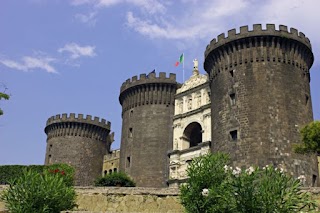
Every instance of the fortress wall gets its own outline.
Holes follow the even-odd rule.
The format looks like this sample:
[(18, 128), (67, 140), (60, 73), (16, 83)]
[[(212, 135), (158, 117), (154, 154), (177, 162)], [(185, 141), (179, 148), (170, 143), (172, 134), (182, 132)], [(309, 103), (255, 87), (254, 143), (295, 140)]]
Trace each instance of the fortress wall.
[[(73, 211), (68, 211), (64, 212), (82, 213), (119, 212), (138, 213), (142, 212), (173, 213), (181, 213), (185, 211), (179, 200), (179, 190), (175, 188), (147, 188), (135, 187), (131, 188), (121, 187), (108, 187), (104, 188), (92, 187), (76, 187), (78, 209)], [(320, 188), (314, 187), (316, 188), (303, 188), (303, 191), (309, 191), (320, 207)], [(0, 201), (0, 213), (8, 213), (5, 209), (4, 203)], [(0, 194), (3, 189), (8, 186), (0, 186)]]
[(166, 181), (168, 178), (168, 160), (167, 151), (172, 149), (172, 131), (174, 107), (174, 96), (178, 86), (174, 74), (170, 74), (167, 78), (165, 73), (160, 73), (158, 78), (155, 73), (150, 73), (149, 75), (141, 74), (139, 80), (136, 75), (122, 84), (119, 100), (122, 107), (122, 128), (121, 141), (120, 164), (120, 170), (131, 176), (139, 187), (167, 187)]
[[(210, 78), (211, 91), (212, 145), (212, 152), (220, 151), (230, 153), (234, 166), (247, 167), (251, 165), (262, 166), (269, 164), (286, 169), (288, 173), (296, 177), (303, 174), (307, 176), (307, 185), (317, 184), (318, 176), (317, 160), (315, 155), (301, 155), (293, 152), (293, 144), (301, 142), (299, 131), (302, 127), (313, 120), (310, 90), (310, 75), (309, 70), (313, 62), (313, 56), (309, 40), (303, 34), (292, 28), (288, 31), (286, 26), (280, 25), (279, 30), (275, 30), (275, 25), (269, 25), (263, 30), (261, 25), (254, 25), (252, 31), (248, 31), (248, 26), (240, 27), (240, 33), (236, 34), (236, 30), (230, 30), (227, 37), (222, 34), (218, 36), (218, 40), (213, 39), (206, 49), (204, 67)], [(233, 140), (231, 134), (237, 132), (237, 138)]]
[(53, 116), (48, 119), (45, 131), (47, 135), (47, 144), (45, 164), (64, 163), (71, 165), (75, 168), (75, 184), (83, 186), (93, 185), (93, 182), (96, 178), (101, 176), (104, 155), (110, 150), (111, 141), (108, 140), (108, 136), (110, 131), (110, 122), (106, 122), (106, 120), (96, 117), (92, 120), (92, 116), (86, 116), (85, 119), (81, 113), (76, 117), (73, 112), (69, 116), (65, 114)]

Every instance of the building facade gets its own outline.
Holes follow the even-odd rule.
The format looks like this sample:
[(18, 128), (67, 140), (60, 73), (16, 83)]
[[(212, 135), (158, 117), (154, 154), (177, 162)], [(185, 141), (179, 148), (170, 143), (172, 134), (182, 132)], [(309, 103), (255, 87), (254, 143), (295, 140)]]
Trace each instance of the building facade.
[(160, 72), (158, 76), (154, 73), (140, 75), (139, 80), (136, 75), (122, 84), (119, 99), (122, 106), (122, 128), (121, 141), (120, 164), (120, 171), (125, 172), (131, 176), (139, 187), (166, 187), (168, 176), (168, 162), (167, 151), (172, 149), (172, 130), (174, 110), (174, 98), (178, 85), (175, 74), (170, 74), (167, 78), (165, 73)]
[(253, 25), (253, 30), (249, 31), (247, 26), (241, 27), (238, 35), (235, 29), (229, 30), (226, 38), (224, 34), (219, 35), (217, 40), (213, 39), (207, 47), (205, 54), (204, 68), (210, 77), (211, 97), (212, 141), (211, 152), (223, 151), (230, 154), (234, 166), (245, 167), (249, 165), (262, 166), (271, 164), (284, 169), (291, 175), (295, 177), (302, 175), (307, 176), (307, 185), (316, 185), (318, 172), (316, 155), (303, 155), (293, 152), (293, 145), (301, 141), (299, 131), (303, 126), (313, 121), (313, 117), (310, 92), (310, 69), (314, 60), (309, 39), (292, 27), (289, 32), (286, 26), (280, 25), (279, 30), (275, 30), (275, 25), (268, 24), (264, 30), (260, 24)]
[(101, 176), (101, 172), (104, 156), (110, 149), (111, 142), (109, 135), (111, 124), (104, 119), (100, 120), (97, 116), (92, 119), (92, 116), (88, 115), (85, 118), (82, 114), (76, 115), (72, 113), (69, 115), (65, 114), (53, 116), (48, 119), (46, 124), (45, 131), (47, 135), (47, 144), (45, 162), (46, 165), (57, 163), (65, 163), (75, 167), (75, 185), (79, 185), (83, 186), (92, 185), (95, 179)]
[(120, 149), (115, 149), (117, 150), (113, 150), (109, 153), (104, 156), (103, 167), (103, 171), (102, 175), (105, 176), (105, 175), (115, 173), (119, 171), (120, 163)]
[(169, 164), (169, 176), (168, 183), (170, 187), (176, 187), (187, 179), (186, 168), (193, 158), (210, 152), (211, 138), (211, 120), (210, 97), (210, 91), (208, 77), (209, 76), (200, 74), (198, 70), (197, 61), (194, 61), (194, 67), (191, 78), (182, 84), (182, 86), (177, 91), (175, 97), (175, 111), (173, 119), (173, 149), (168, 152), (168, 155), (170, 159)]
[(95, 176), (119, 171), (123, 171), (133, 178), (138, 187), (158, 187), (177, 186), (187, 178), (186, 171), (189, 162), (195, 157), (211, 152), (224, 152), (230, 154), (233, 166), (241, 167), (273, 165), (282, 168), (295, 178), (303, 174), (307, 177), (306, 186), (316, 186), (318, 181), (318, 163), (316, 155), (301, 155), (293, 151), (294, 144), (301, 143), (299, 130), (313, 120), (310, 89), (310, 71), (314, 58), (309, 39), (302, 33), (293, 28), (288, 30), (286, 26), (280, 25), (279, 30), (275, 30), (275, 25), (267, 24), (265, 30), (258, 23), (250, 31), (246, 25), (237, 33), (235, 29), (229, 30), (227, 37), (223, 34), (212, 40), (205, 50), (204, 68), (208, 75), (199, 74), (197, 61), (195, 59), (192, 77), (181, 85), (177, 83), (175, 74), (159, 73), (158, 77), (154, 72), (133, 77), (122, 84), (119, 99), (122, 109), (121, 151), (117, 150), (110, 153), (110, 123), (98, 118), (92, 120), (90, 115), (85, 120), (81, 114), (76, 118), (74, 114), (49, 117), (45, 131), (48, 136), (45, 164), (62, 162), (72, 164), (76, 169), (76, 184), (89, 186)]

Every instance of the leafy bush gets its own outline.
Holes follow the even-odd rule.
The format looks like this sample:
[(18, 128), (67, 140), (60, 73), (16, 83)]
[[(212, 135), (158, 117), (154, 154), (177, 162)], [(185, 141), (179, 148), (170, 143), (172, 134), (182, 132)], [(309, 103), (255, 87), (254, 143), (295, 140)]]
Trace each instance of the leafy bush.
[(14, 180), (22, 175), (25, 169), (35, 171), (39, 173), (41, 173), (46, 170), (54, 170), (58, 169), (64, 171), (65, 171), (66, 175), (65, 174), (64, 179), (68, 185), (73, 185), (73, 183), (74, 169), (70, 166), (66, 164), (54, 164), (50, 165), (32, 165), (28, 166), (20, 165), (10, 165), (0, 166), (0, 184), (8, 184)]
[(125, 173), (119, 172), (114, 172), (116, 173), (108, 174), (106, 176), (99, 178), (95, 181), (95, 186), (113, 186), (130, 187), (134, 187), (135, 185), (134, 181), (127, 175)]
[(230, 212), (234, 213), (243, 212), (257, 212), (261, 213), (274, 212), (281, 212), (285, 213), (305, 211), (311, 210), (315, 208), (315, 202), (311, 200), (309, 194), (300, 192), (300, 188), (305, 180), (305, 176), (301, 176), (297, 180), (284, 174), (282, 169), (278, 169), (271, 166), (267, 166), (263, 168), (257, 168), (249, 167), (246, 171), (236, 167), (235, 169), (227, 165), (228, 163), (228, 156), (224, 154), (218, 153), (216, 154), (210, 154), (194, 159), (187, 170), (189, 178), (186, 184), (181, 186), (181, 192), (180, 199), (187, 212)]
[(301, 137), (303, 143), (297, 144), (294, 146), (294, 150), (295, 152), (303, 154), (308, 153), (317, 153), (319, 156), (320, 152), (320, 121), (313, 121), (301, 129), (300, 133)]
[(10, 183), (9, 188), (4, 191), (0, 198), (2, 200), (6, 203), (6, 206), (10, 212), (17, 213), (35, 213), (33, 212), (42, 213), (46, 212), (54, 213), (58, 213), (63, 210), (70, 210), (76, 206), (75, 200), (76, 196), (73, 186), (68, 186), (65, 181), (63, 177), (66, 174), (56, 173), (54, 174), (48, 171), (41, 173), (31, 169), (24, 169), (22, 175)]

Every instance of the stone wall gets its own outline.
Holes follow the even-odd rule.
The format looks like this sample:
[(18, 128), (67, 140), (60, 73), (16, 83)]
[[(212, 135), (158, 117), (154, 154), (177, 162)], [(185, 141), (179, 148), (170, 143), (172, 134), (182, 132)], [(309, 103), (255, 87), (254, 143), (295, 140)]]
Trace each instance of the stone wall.
[(275, 30), (275, 25), (267, 25), (266, 30), (262, 30), (261, 25), (253, 25), (253, 30), (249, 32), (248, 26), (240, 28), (240, 34), (235, 34), (236, 30), (230, 30), (227, 38), (222, 34), (218, 37), (218, 41), (213, 40), (207, 48), (205, 56), (204, 68), (210, 76), (211, 96), (212, 152), (221, 152), (230, 153), (232, 164), (241, 168), (249, 165), (262, 167), (270, 164), (284, 169), (291, 175), (295, 177), (306, 175), (306, 185), (316, 187), (318, 179), (317, 159), (315, 155), (301, 155), (293, 152), (293, 145), (301, 142), (299, 130), (313, 120), (309, 80), (310, 75), (309, 70), (313, 62), (313, 56), (309, 41), (304, 35), (293, 28), (288, 32), (287, 27), (280, 25), (279, 30)]
[[(75, 187), (78, 195), (77, 199), (78, 209), (74, 211), (66, 211), (65, 213), (69, 212), (76, 213), (84, 212), (85, 213), (102, 212), (106, 213), (111, 212), (126, 212), (131, 213), (135, 212), (137, 213), (141, 212), (172, 213), (177, 213), (184, 212), (184, 209), (179, 202), (179, 198), (178, 196), (179, 192), (177, 188), (149, 188), (135, 187), (131, 188), (119, 187), (107, 187), (103, 188), (93, 187)], [(314, 188), (305, 188), (301, 191), (310, 191), (320, 207), (320, 190), (319, 186)], [(0, 213), (4, 213), (5, 206), (3, 202), (0, 202)], [(7, 187), (0, 185), (0, 192)]]
[[(134, 187), (130, 188), (120, 187), (76, 187), (77, 194), (77, 198), (78, 210), (73, 212), (128, 212), (126, 213), (135, 212), (162, 212), (175, 213), (184, 212), (183, 208), (179, 202), (178, 193), (178, 189), (174, 188), (146, 188)], [(0, 201), (0, 213), (4, 210), (5, 207), (4, 203)], [(0, 193), (5, 187), (7, 186), (0, 186)]]

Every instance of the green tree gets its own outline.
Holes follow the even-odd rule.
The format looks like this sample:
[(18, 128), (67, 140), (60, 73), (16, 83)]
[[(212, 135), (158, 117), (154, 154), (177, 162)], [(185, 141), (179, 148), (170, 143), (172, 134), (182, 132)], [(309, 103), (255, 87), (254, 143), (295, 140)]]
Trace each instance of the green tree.
[[(1, 99), (8, 100), (9, 100), (10, 96), (8, 94), (0, 92), (0, 101)], [(3, 115), (3, 112), (1, 108), (0, 109), (0, 115)]]
[(13, 213), (59, 213), (60, 211), (73, 209), (76, 205), (75, 201), (76, 195), (74, 188), (68, 184), (64, 178), (67, 174), (67, 171), (61, 170), (45, 170), (42, 174), (32, 169), (25, 169), (22, 175), (10, 182), (8, 189), (4, 190), (0, 198), (0, 200), (4, 201), (9, 211)]
[(303, 154), (308, 153), (317, 153), (319, 156), (320, 152), (320, 121), (313, 121), (301, 129), (300, 133), (301, 135), (302, 140), (302, 144), (298, 144), (294, 146), (294, 150), (295, 152)]
[(210, 154), (198, 157), (193, 160), (187, 170), (189, 178), (186, 184), (181, 186), (180, 200), (187, 212), (198, 213), (202, 212), (219, 213), (240, 213), (253, 212), (266, 213), (277, 212), (281, 213), (302, 212), (307, 212), (314, 209), (316, 205), (309, 194), (301, 192), (301, 187), (306, 178), (302, 175), (297, 180), (289, 176), (285, 175), (283, 169), (275, 168), (271, 166), (267, 166), (263, 168), (256, 168), (250, 167), (246, 169), (234, 168), (228, 166), (229, 161), (227, 155), (219, 153), (215, 154)]
[(103, 177), (98, 178), (95, 182), (95, 186), (101, 187), (102, 186), (112, 186), (131, 187), (135, 187), (135, 184), (133, 180), (126, 174), (122, 172), (115, 172), (111, 174), (108, 174)]

